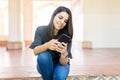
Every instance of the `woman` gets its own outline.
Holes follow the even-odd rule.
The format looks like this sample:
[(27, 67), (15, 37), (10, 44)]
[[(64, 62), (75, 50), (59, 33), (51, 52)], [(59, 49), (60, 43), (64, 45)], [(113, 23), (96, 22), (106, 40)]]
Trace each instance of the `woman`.
[(54, 12), (48, 25), (46, 26), (42, 26), (38, 27), (35, 33), (34, 41), (31, 45), (30, 48), (32, 48), (35, 55), (37, 55), (37, 69), (40, 74), (41, 74), (43, 79), (46, 80), (66, 80), (69, 73), (70, 66), (69, 62), (69, 58), (72, 58), (71, 49), (72, 44), (72, 40), (70, 41), (68, 43), (60, 42), (58, 40), (63, 33), (71, 37), (71, 40), (73, 36), (73, 29), (72, 20), (72, 16), (71, 12), (68, 8), (61, 6), (54, 11)]

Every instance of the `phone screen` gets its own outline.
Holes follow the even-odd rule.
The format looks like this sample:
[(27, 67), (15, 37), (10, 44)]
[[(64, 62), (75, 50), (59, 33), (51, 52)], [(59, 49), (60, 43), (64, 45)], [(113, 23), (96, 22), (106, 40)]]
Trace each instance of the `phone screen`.
[(71, 39), (68, 35), (64, 34), (62, 34), (58, 40), (60, 42), (62, 42), (67, 43), (71, 41)]

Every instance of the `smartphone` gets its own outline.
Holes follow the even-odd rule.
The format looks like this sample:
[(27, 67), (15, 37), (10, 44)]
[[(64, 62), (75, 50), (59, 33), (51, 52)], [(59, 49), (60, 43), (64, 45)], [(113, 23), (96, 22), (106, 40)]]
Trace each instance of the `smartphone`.
[(58, 40), (60, 42), (62, 42), (67, 43), (71, 41), (71, 37), (65, 34), (62, 34)]

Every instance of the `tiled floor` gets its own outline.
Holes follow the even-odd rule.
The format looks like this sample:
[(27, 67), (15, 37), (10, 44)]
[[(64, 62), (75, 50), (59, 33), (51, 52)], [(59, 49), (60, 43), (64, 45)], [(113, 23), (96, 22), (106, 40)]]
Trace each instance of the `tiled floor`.
[[(87, 49), (81, 49), (80, 45), (79, 47), (78, 44), (79, 43), (74, 43), (72, 48), (73, 58), (71, 61), (71, 70), (69, 76), (96, 76), (107, 75), (105, 76), (114, 75), (120, 75), (120, 49)], [(17, 77), (15, 78), (26, 77), (37, 77), (41, 76), (37, 73), (36, 68), (36, 57), (33, 53), (32, 50), (27, 47), (22, 50), (9, 50), (9, 51), (4, 47), (0, 47), (0, 79), (3, 78), (12, 78)]]

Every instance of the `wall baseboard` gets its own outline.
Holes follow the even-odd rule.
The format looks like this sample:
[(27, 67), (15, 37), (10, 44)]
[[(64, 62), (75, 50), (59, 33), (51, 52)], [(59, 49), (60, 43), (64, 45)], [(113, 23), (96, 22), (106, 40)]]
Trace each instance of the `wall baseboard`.
[(30, 45), (32, 42), (31, 40), (27, 40), (26, 39), (25, 44), (26, 47)]
[(0, 46), (2, 47), (6, 46), (7, 42), (8, 41), (0, 41)]
[(90, 41), (83, 41), (82, 44), (82, 48), (87, 49), (92, 49), (92, 42)]
[(20, 49), (21, 51), (22, 47), (22, 42), (17, 41), (19, 42), (10, 42), (8, 41), (6, 45), (6, 49), (9, 50), (19, 50)]
[[(11, 46), (12, 44), (12, 46), (17, 45), (21, 46), (19, 45), (23, 43), (21, 42), (9, 42), (5, 40), (1, 40), (3, 41), (0, 41), (0, 47), (5, 47), (9, 45)], [(24, 46), (28, 46), (33, 42), (31, 40), (27, 40), (23, 42), (25, 43)]]

